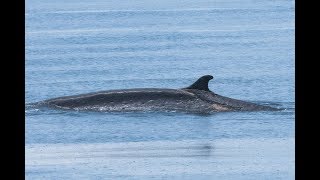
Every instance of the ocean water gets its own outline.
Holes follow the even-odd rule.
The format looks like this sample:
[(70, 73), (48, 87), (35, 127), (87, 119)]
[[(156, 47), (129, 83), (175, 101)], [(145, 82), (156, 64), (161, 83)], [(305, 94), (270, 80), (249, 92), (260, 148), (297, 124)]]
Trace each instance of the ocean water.
[(190, 85), (202, 75), (211, 74), (215, 78), (209, 83), (209, 88), (216, 93), (233, 98), (281, 107), (286, 110), (274, 112), (232, 112), (203, 115), (152, 112), (126, 113), (82, 112), (31, 108), (26, 108), (26, 179), (273, 179), (294, 179), (295, 171), (294, 148), (295, 144), (294, 53), (294, 1), (290, 0), (184, 0), (165, 0), (159, 1), (137, 0), (108, 1), (100, 0), (26, 0), (26, 103), (30, 103), (61, 96), (115, 89), (152, 87), (153, 88), (182, 88)]

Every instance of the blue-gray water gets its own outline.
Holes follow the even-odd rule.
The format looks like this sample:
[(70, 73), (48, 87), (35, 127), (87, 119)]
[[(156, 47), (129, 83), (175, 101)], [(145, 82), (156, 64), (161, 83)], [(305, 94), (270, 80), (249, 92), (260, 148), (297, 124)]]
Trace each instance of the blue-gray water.
[(244, 100), (274, 105), (286, 109), (278, 112), (243, 112), (221, 113), (206, 116), (178, 113), (113, 113), (77, 112), (30, 108), (26, 109), (26, 179), (33, 179), (277, 179), (294, 179), (294, 105), (294, 1), (252, 0), (202, 0), (192, 1), (168, 0), (158, 1), (136, 0), (112, 1), (94, 0), (62, 0), (54, 1), (26, 0), (26, 102), (30, 103), (50, 98), (104, 90), (147, 87), (166, 88), (179, 88), (188, 86), (202, 75), (210, 74), (216, 77), (208, 84), (211, 90), (221, 95)]

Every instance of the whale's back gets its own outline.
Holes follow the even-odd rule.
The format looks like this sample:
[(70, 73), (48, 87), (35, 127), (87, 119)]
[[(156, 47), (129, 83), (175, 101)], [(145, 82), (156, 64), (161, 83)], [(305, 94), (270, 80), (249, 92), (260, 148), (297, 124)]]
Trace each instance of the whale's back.
[(149, 110), (156, 111), (160, 110), (177, 111), (189, 111), (193, 112), (198, 111), (204, 111), (209, 110), (210, 104), (202, 100), (194, 94), (190, 92), (182, 90), (176, 89), (168, 89), (146, 88), (139, 89), (114, 90), (106, 91), (102, 91), (94, 93), (83, 94), (72, 96), (68, 96), (46, 100), (42, 103), (52, 106), (66, 109), (87, 110), (110, 111), (134, 111)]

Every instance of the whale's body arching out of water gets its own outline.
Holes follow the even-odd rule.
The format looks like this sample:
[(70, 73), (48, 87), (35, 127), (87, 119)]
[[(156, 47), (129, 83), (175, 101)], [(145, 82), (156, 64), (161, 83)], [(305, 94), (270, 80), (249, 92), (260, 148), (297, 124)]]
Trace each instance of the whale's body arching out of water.
[(208, 89), (208, 82), (214, 78), (210, 75), (200, 77), (197, 81), (187, 88), (177, 89), (153, 88), (125, 89), (103, 91), (85, 94), (55, 98), (39, 102), (38, 104), (45, 105), (51, 107), (75, 110), (119, 112), (144, 111), (171, 111), (197, 113), (206, 113), (226, 111), (266, 111), (279, 110), (276, 108), (256, 104), (226, 97), (216, 94)]

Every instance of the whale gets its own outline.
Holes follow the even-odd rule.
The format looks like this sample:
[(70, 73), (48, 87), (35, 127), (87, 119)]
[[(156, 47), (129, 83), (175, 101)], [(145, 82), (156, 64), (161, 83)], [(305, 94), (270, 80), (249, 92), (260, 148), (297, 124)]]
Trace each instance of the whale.
[(160, 88), (143, 88), (125, 89), (109, 90), (83, 94), (68, 96), (54, 98), (45, 100), (37, 103), (39, 104), (54, 108), (83, 111), (123, 112), (148, 111), (182, 112), (197, 113), (210, 113), (217, 112), (240, 111), (271, 111), (280, 110), (277, 108), (268, 106), (231, 98), (216, 94), (208, 88), (209, 81), (214, 77), (211, 75), (204, 75), (197, 80), (192, 84), (190, 86), (178, 89)]

